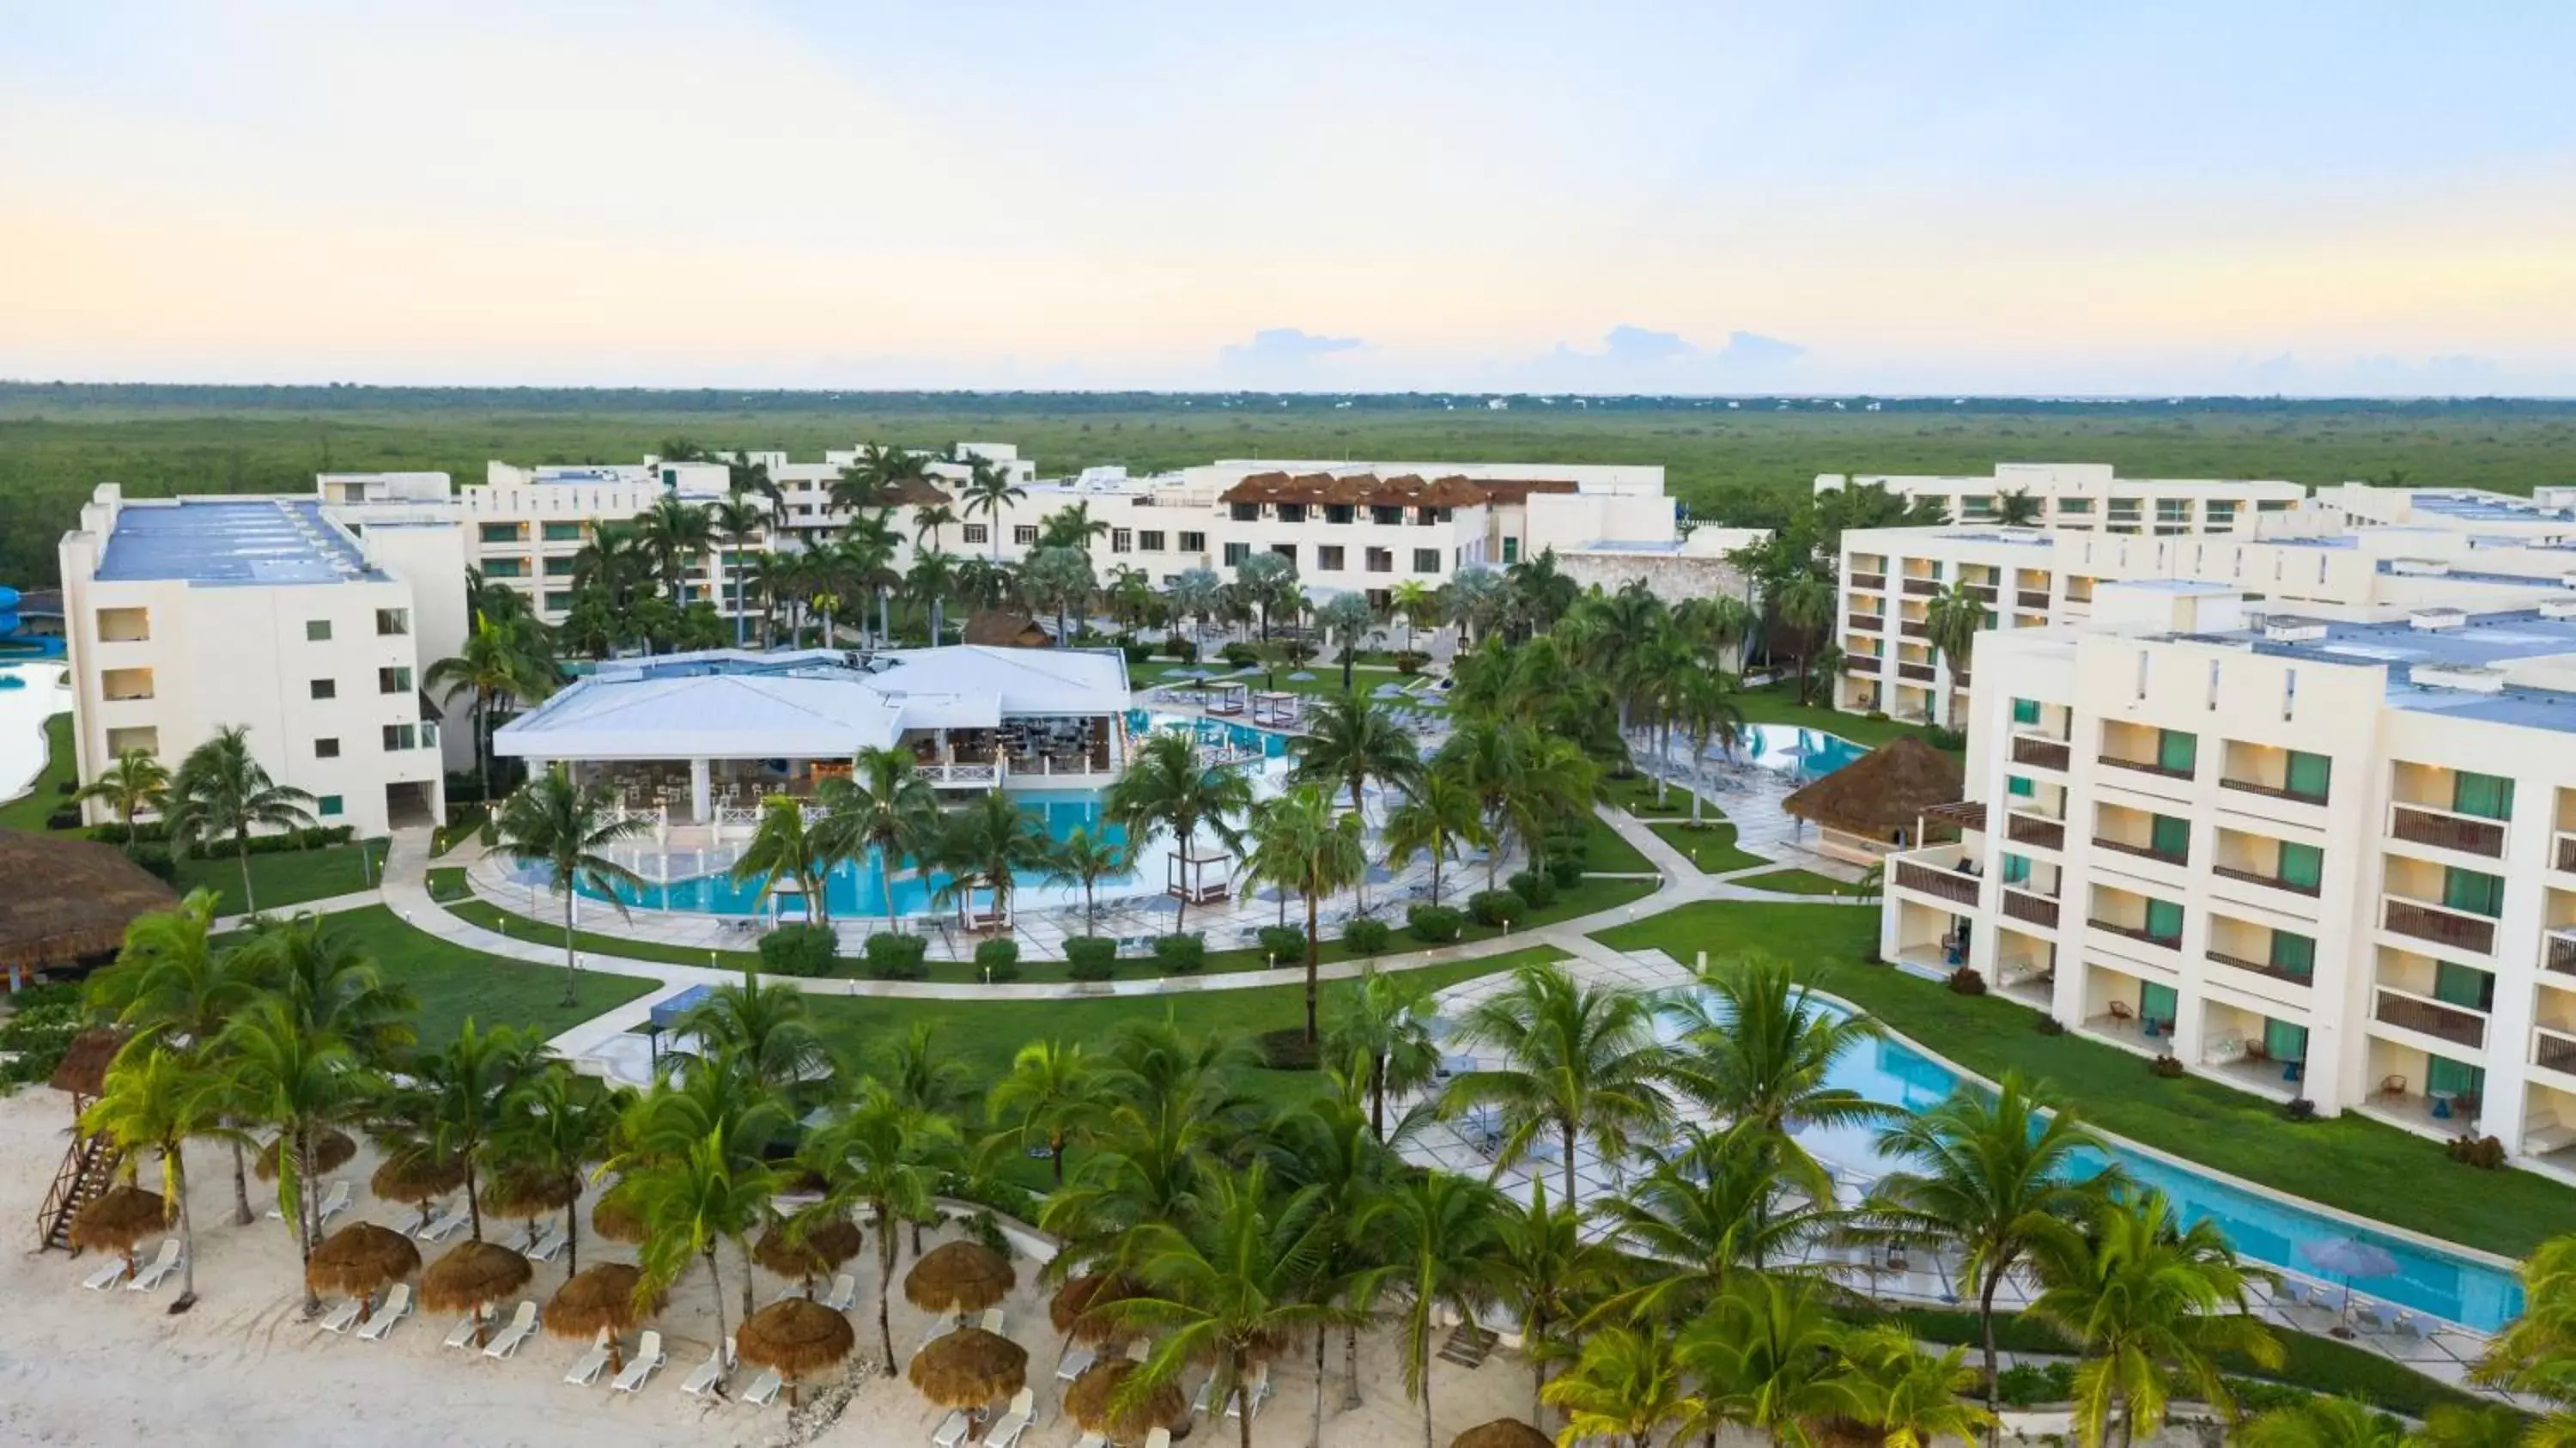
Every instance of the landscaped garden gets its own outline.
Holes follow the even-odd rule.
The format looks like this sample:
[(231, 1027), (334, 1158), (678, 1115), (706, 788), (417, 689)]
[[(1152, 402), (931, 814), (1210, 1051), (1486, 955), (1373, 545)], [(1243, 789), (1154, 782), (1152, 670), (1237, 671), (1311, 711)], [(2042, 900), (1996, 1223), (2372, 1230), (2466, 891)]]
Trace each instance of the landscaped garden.
[[(375, 840), (363, 844), (331, 845), (299, 850), (279, 850), (253, 854), (247, 859), (252, 891), (258, 910), (268, 912), (329, 897), (372, 890), (380, 878), (387, 841)], [(242, 864), (218, 842), (208, 847), (215, 853), (172, 860), (174, 887), (183, 893), (199, 888), (212, 889), (220, 898), (218, 914), (242, 913)]]

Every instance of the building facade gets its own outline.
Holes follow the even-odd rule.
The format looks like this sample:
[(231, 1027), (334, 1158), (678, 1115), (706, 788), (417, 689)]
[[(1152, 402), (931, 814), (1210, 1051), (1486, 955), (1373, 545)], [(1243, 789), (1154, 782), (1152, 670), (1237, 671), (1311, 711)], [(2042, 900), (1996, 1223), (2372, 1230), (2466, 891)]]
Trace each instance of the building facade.
[(2158, 536), (2250, 531), (2260, 516), (2298, 507), (2308, 491), (2296, 482), (2268, 480), (2139, 479), (2117, 477), (2111, 465), (2087, 463), (2000, 463), (1991, 477), (1818, 474), (1813, 489), (1820, 494), (1850, 486), (1877, 485), (1904, 499), (1938, 499), (1952, 523), (1973, 524), (2003, 521), (2006, 494), (2026, 497), (2034, 512), (2031, 522), (2040, 527)]

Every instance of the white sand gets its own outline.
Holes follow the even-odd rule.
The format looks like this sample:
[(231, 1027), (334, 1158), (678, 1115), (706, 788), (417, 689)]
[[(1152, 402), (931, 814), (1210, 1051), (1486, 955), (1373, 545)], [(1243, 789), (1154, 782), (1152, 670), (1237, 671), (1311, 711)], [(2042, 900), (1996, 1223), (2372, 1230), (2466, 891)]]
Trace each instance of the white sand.
[[(677, 1390), (681, 1375), (710, 1352), (715, 1320), (703, 1272), (684, 1280), (659, 1322), (671, 1362), (639, 1395), (560, 1381), (582, 1344), (541, 1334), (509, 1362), (441, 1349), (451, 1318), (414, 1317), (374, 1344), (305, 1323), (294, 1245), (285, 1225), (262, 1218), (247, 1228), (232, 1224), (229, 1152), (204, 1144), (190, 1152), (200, 1302), (187, 1315), (167, 1316), (178, 1279), (153, 1294), (84, 1291), (79, 1284), (100, 1259), (25, 1251), (67, 1138), (69, 1099), (37, 1086), (0, 1101), (0, 1213), (20, 1248), (0, 1256), (0, 1444), (197, 1444), (544, 1445), (549, 1448), (650, 1444), (925, 1444), (941, 1416), (900, 1378), (865, 1377), (826, 1423), (815, 1414), (690, 1399)], [(1405, 1400), (1392, 1337), (1363, 1339), (1364, 1407), (1340, 1414), (1342, 1348), (1333, 1343), (1323, 1441), (1330, 1445), (1407, 1445), (1422, 1441), (1418, 1406)], [(1475, 1372), (1435, 1363), (1436, 1442), (1498, 1415), (1528, 1411), (1529, 1376), (1517, 1359), (1499, 1352)], [(1030, 1349), (1039, 1412), (1026, 1448), (1061, 1448), (1079, 1435), (1058, 1413), (1057, 1352), (1031, 1262), (1022, 1261), (1022, 1285), (1007, 1305), (1010, 1335)], [(1256, 1444), (1307, 1444), (1314, 1387), (1311, 1344), (1274, 1368), (1277, 1392), (1257, 1421)], [(373, 1158), (364, 1154), (341, 1173), (359, 1190), (354, 1217), (407, 1228), (417, 1217), (362, 1190)], [(859, 1262), (859, 1358), (878, 1358), (873, 1240)], [(908, 1354), (929, 1324), (897, 1295), (892, 1314), (897, 1353)], [(541, 1300), (566, 1276), (563, 1261), (541, 1265), (528, 1294)], [(626, 1260), (631, 1251), (584, 1236), (584, 1261)], [(1232, 1423), (1201, 1424), (1191, 1443), (1234, 1444)], [(763, 1272), (755, 1287), (763, 1304), (784, 1285)], [(728, 1272), (728, 1321), (739, 1313), (739, 1282)], [(487, 1224), (487, 1236), (512, 1242), (515, 1224)], [(144, 1183), (158, 1188), (155, 1164), (145, 1163)], [(255, 1211), (272, 1205), (252, 1182)], [(424, 1244), (425, 1262), (445, 1248)]]

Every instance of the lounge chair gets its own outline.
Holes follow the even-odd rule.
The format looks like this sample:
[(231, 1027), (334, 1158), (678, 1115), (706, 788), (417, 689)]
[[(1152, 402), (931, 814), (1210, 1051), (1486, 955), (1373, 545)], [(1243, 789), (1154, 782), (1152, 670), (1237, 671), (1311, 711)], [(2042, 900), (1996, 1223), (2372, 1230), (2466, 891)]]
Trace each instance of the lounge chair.
[(412, 1303), (411, 1288), (408, 1283), (397, 1283), (390, 1290), (387, 1296), (358, 1328), (358, 1337), (363, 1340), (376, 1341), (384, 1339), (393, 1326), (410, 1314)]
[(484, 1356), (495, 1359), (506, 1359), (512, 1356), (536, 1330), (538, 1311), (534, 1300), (523, 1300), (505, 1328), (492, 1338), (484, 1350)]
[(764, 1369), (743, 1392), (743, 1402), (755, 1407), (765, 1407), (774, 1402), (783, 1385), (780, 1375), (773, 1369)]
[(960, 1325), (954, 1318), (947, 1315), (933, 1319), (920, 1344), (916, 1347), (914, 1357), (939, 1338), (955, 1330)]
[(1215, 1379), (1213, 1373), (1200, 1383), (1191, 1400), (1190, 1409), (1191, 1417), (1205, 1416), (1209, 1410)]
[(128, 1261), (121, 1255), (110, 1258), (82, 1282), (85, 1288), (95, 1291), (111, 1288), (126, 1276)]
[(845, 1273), (837, 1275), (829, 1292), (823, 1300), (823, 1305), (833, 1310), (846, 1313), (854, 1306), (857, 1289), (854, 1276)]
[(970, 1427), (969, 1415), (963, 1410), (953, 1410), (935, 1428), (930, 1440), (935, 1448), (960, 1448)]
[(1150, 1430), (1143, 1448), (1171, 1448), (1172, 1441), (1169, 1429), (1163, 1426), (1157, 1426)]
[(1107, 1448), (1107, 1441), (1104, 1435), (1097, 1431), (1085, 1432), (1077, 1442), (1074, 1448)]
[(1226, 1415), (1229, 1420), (1241, 1417), (1255, 1418), (1271, 1393), (1267, 1361), (1256, 1364), (1249, 1380), (1238, 1388), (1229, 1398)]
[(2373, 1300), (2356, 1298), (2353, 1304), (2353, 1316), (2360, 1325), (2370, 1330), (2384, 1332), (2394, 1331), (2395, 1311), (2392, 1307)]
[(1004, 1309), (997, 1307), (984, 1310), (980, 1320), (981, 1330), (999, 1336), (1006, 1335), (1005, 1329), (1006, 1317)]
[(459, 1349), (471, 1347), (481, 1320), (476, 1315), (470, 1314), (459, 1321), (443, 1341), (443, 1347), (450, 1349)]
[(1089, 1349), (1078, 1349), (1069, 1353), (1061, 1359), (1054, 1375), (1058, 1381), (1072, 1382), (1097, 1362), (1096, 1353)]
[(809, 1284), (800, 1279), (789, 1283), (772, 1299), (772, 1305), (793, 1299), (810, 1298)]
[(158, 1252), (152, 1261), (136, 1272), (126, 1286), (129, 1291), (152, 1291), (183, 1266), (184, 1260), (180, 1243), (175, 1239), (164, 1239)]
[(728, 1339), (717, 1346), (706, 1360), (692, 1369), (680, 1383), (680, 1391), (689, 1396), (703, 1396), (713, 1390), (733, 1362), (732, 1342)]
[(442, 1242), (470, 1221), (470, 1207), (460, 1205), (443, 1209), (416, 1231), (415, 1236), (422, 1241)]
[(558, 1226), (548, 1225), (528, 1255), (532, 1261), (549, 1262), (562, 1253), (567, 1243), (567, 1237)]
[(321, 1320), (320, 1325), (323, 1330), (335, 1333), (344, 1333), (356, 1324), (364, 1307), (363, 1299), (353, 1297), (336, 1304)]
[(611, 1382), (612, 1391), (632, 1393), (640, 1390), (652, 1374), (667, 1362), (667, 1354), (662, 1345), (662, 1339), (658, 1330), (648, 1329), (642, 1334), (637, 1353)]
[(1003, 1418), (990, 1429), (983, 1440), (983, 1448), (1014, 1448), (1031, 1425), (1034, 1417), (1034, 1391), (1023, 1386), (1013, 1397)]
[(326, 1223), (333, 1217), (350, 1209), (352, 1199), (351, 1188), (346, 1180), (333, 1180), (317, 1214), (317, 1223)]
[(596, 1335), (593, 1344), (578, 1357), (567, 1372), (564, 1379), (566, 1383), (586, 1387), (593, 1385), (611, 1357), (610, 1332), (603, 1326)]

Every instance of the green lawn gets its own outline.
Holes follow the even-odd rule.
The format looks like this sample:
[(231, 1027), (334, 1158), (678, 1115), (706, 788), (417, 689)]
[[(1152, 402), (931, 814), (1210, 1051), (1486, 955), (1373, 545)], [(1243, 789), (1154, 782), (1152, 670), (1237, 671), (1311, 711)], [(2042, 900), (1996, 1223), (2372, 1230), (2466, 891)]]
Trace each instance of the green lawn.
[[(1864, 715), (1838, 712), (1826, 707), (1800, 706), (1794, 701), (1795, 689), (1793, 680), (1737, 693), (1734, 700), (1747, 723), (1771, 723), (1804, 726), (1836, 734), (1857, 744), (1874, 748), (1908, 734), (1932, 743), (1927, 727), (1890, 720), (1873, 720)], [(1821, 685), (1817, 697), (1830, 697)]]
[(432, 900), (442, 904), (471, 898), (472, 893), (465, 867), (433, 867), (425, 873), (425, 886)]
[(1777, 893), (1790, 894), (1865, 898), (1856, 885), (1799, 868), (1789, 868), (1757, 875), (1737, 878), (1733, 883)]
[[(1603, 787), (1607, 802), (1640, 818), (1659, 818), (1677, 815), (1687, 816), (1692, 796), (1687, 790), (1667, 787), (1658, 801), (1656, 779), (1643, 773), (1605, 779)], [(1707, 806), (1703, 816), (1718, 814), (1714, 806)]]
[(48, 752), (45, 767), (31, 785), (28, 795), (0, 807), (0, 827), (31, 831), (44, 830), (48, 815), (69, 803), (60, 786), (74, 779), (76, 766), (73, 733), (73, 716), (67, 712), (49, 717), (44, 726)]
[(488, 807), (480, 803), (450, 806), (448, 822), (434, 832), (432, 855), (444, 856), (463, 844), (477, 837), (487, 824), (489, 817)]
[(1704, 817), (1709, 821), (1695, 831), (1687, 822), (1653, 823), (1649, 827), (1659, 838), (1691, 860), (1705, 875), (1764, 865), (1767, 859), (1742, 849), (1736, 844), (1736, 828), (1733, 823), (1717, 817)]
[(373, 956), (387, 981), (410, 989), (421, 1003), (417, 1027), (421, 1040), (435, 1042), (450, 1038), (469, 1015), (482, 1025), (511, 1024), (550, 1036), (652, 990), (654, 982), (643, 978), (586, 971), (577, 976), (578, 1005), (567, 1009), (561, 1004), (565, 975), (563, 968), (490, 957), (452, 945), (406, 925), (386, 907), (372, 906), (327, 917), (332, 934), (361, 945)]
[(2311, 1200), (2429, 1235), (2515, 1257), (2576, 1222), (2576, 1191), (2515, 1170), (2488, 1172), (2449, 1161), (2440, 1145), (2356, 1115), (2299, 1123), (2286, 1120), (2276, 1104), (2198, 1077), (2155, 1079), (2140, 1057), (2075, 1035), (2041, 1036), (2031, 1009), (1993, 996), (1968, 997), (1898, 971), (1859, 964), (1874, 943), (1879, 921), (1873, 913), (1837, 905), (1709, 903), (1688, 906), (1597, 936), (1618, 949), (1658, 947), (1687, 963), (1703, 948), (1715, 959), (1757, 949), (1827, 967), (1824, 985), (1949, 1059), (1990, 1078), (2012, 1069), (2048, 1084), (2052, 1094), (2098, 1126), (2161, 1150)]
[(1587, 872), (1619, 874), (1650, 874), (1656, 871), (1655, 865), (1606, 821), (1596, 814), (1586, 817), (1586, 867)]
[[(378, 839), (363, 846), (370, 853), (363, 861), (359, 844), (253, 854), (249, 859), (253, 895), (261, 912), (372, 888), (381, 868), (386, 842)], [(176, 861), (177, 887), (183, 894), (200, 887), (214, 889), (221, 898), (218, 914), (241, 913), (241, 868), (235, 857), (225, 852), (203, 857)]]

